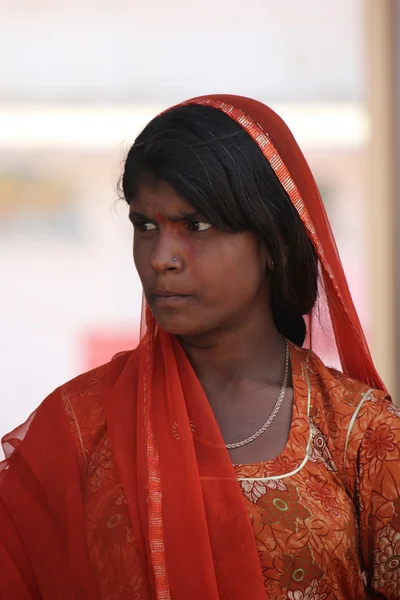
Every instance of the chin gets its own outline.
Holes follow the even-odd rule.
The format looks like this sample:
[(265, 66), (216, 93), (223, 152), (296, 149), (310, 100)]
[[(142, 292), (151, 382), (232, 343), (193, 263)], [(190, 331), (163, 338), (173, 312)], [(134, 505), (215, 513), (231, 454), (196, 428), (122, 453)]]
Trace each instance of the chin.
[(207, 327), (202, 327), (198, 324), (193, 323), (193, 319), (187, 319), (182, 315), (176, 314), (167, 316), (166, 314), (159, 315), (152, 313), (158, 324), (163, 330), (172, 335), (185, 337), (186, 336), (193, 336), (206, 333), (209, 328)]
[(184, 337), (189, 337), (195, 335), (203, 332), (195, 328), (191, 325), (183, 323), (174, 323), (161, 321), (157, 320), (158, 325), (166, 332), (172, 335)]

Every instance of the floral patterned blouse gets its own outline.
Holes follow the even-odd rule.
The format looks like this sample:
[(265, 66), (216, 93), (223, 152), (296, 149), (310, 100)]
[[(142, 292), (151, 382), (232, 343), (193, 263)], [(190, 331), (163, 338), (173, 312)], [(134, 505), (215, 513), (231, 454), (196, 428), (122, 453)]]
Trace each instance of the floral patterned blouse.
[[(286, 447), (278, 457), (263, 463), (234, 466), (253, 528), (265, 582), (267, 597), (274, 600), (325, 600), (400, 599), (400, 410), (386, 398), (384, 394), (327, 367), (310, 351), (291, 346), (291, 363), (294, 394), (292, 422)], [(90, 560), (102, 600), (148, 600), (152, 597), (146, 575), (143, 569), (104, 418), (103, 393), (104, 367), (77, 378), (62, 388), (61, 393), (84, 477), (86, 539)]]
[(288, 442), (283, 452), (275, 459), (256, 464), (235, 466), (253, 528), (268, 594), (272, 598), (291, 600), (321, 600), (328, 599), (347, 600), (369, 598), (400, 598), (400, 411), (383, 394), (328, 368), (311, 352), (292, 348), (291, 354), (294, 394), (293, 417)]

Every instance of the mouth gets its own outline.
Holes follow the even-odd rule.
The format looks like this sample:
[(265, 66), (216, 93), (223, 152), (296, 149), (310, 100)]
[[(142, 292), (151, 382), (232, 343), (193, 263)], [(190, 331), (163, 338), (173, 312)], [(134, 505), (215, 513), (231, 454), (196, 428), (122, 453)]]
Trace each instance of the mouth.
[(171, 292), (167, 292), (161, 291), (163, 292), (156, 292), (151, 296), (154, 302), (161, 306), (175, 306), (187, 303), (191, 296), (184, 294), (179, 294)]

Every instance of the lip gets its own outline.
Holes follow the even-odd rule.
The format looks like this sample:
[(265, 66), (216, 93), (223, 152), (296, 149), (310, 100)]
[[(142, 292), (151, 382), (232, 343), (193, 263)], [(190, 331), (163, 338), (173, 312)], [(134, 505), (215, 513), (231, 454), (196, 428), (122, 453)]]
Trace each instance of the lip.
[(189, 300), (190, 296), (181, 294), (176, 294), (169, 292), (158, 292), (152, 295), (153, 299), (158, 305), (167, 306), (178, 306), (184, 304)]
[(177, 294), (176, 292), (158, 291), (151, 295), (153, 299), (158, 304), (164, 306), (178, 306), (188, 301), (190, 297), (188, 294)]
[(153, 296), (158, 297), (186, 297), (189, 295), (185, 294), (180, 294), (175, 292), (167, 291), (163, 291), (161, 290), (154, 293)]

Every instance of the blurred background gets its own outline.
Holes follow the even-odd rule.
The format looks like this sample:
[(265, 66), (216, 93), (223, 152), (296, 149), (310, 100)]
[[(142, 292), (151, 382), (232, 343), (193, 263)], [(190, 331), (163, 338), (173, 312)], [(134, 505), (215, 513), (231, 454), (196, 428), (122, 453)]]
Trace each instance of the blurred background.
[(377, 366), (394, 397), (399, 399), (397, 325), (397, 202), (396, 41), (400, 31), (397, 0), (278, 0), (204, 0), (200, 3), (123, 0), (15, 1), (1, 7), (0, 31), (0, 436), (22, 422), (52, 389), (81, 372), (110, 359), (115, 352), (133, 347), (138, 336), (141, 290), (131, 257), (132, 234), (124, 202), (118, 199), (117, 186), (125, 153), (144, 124), (163, 108), (197, 94), (221, 92), (253, 96), (275, 108), (288, 123), (305, 152), (319, 184), (329, 214), (351, 288)]

